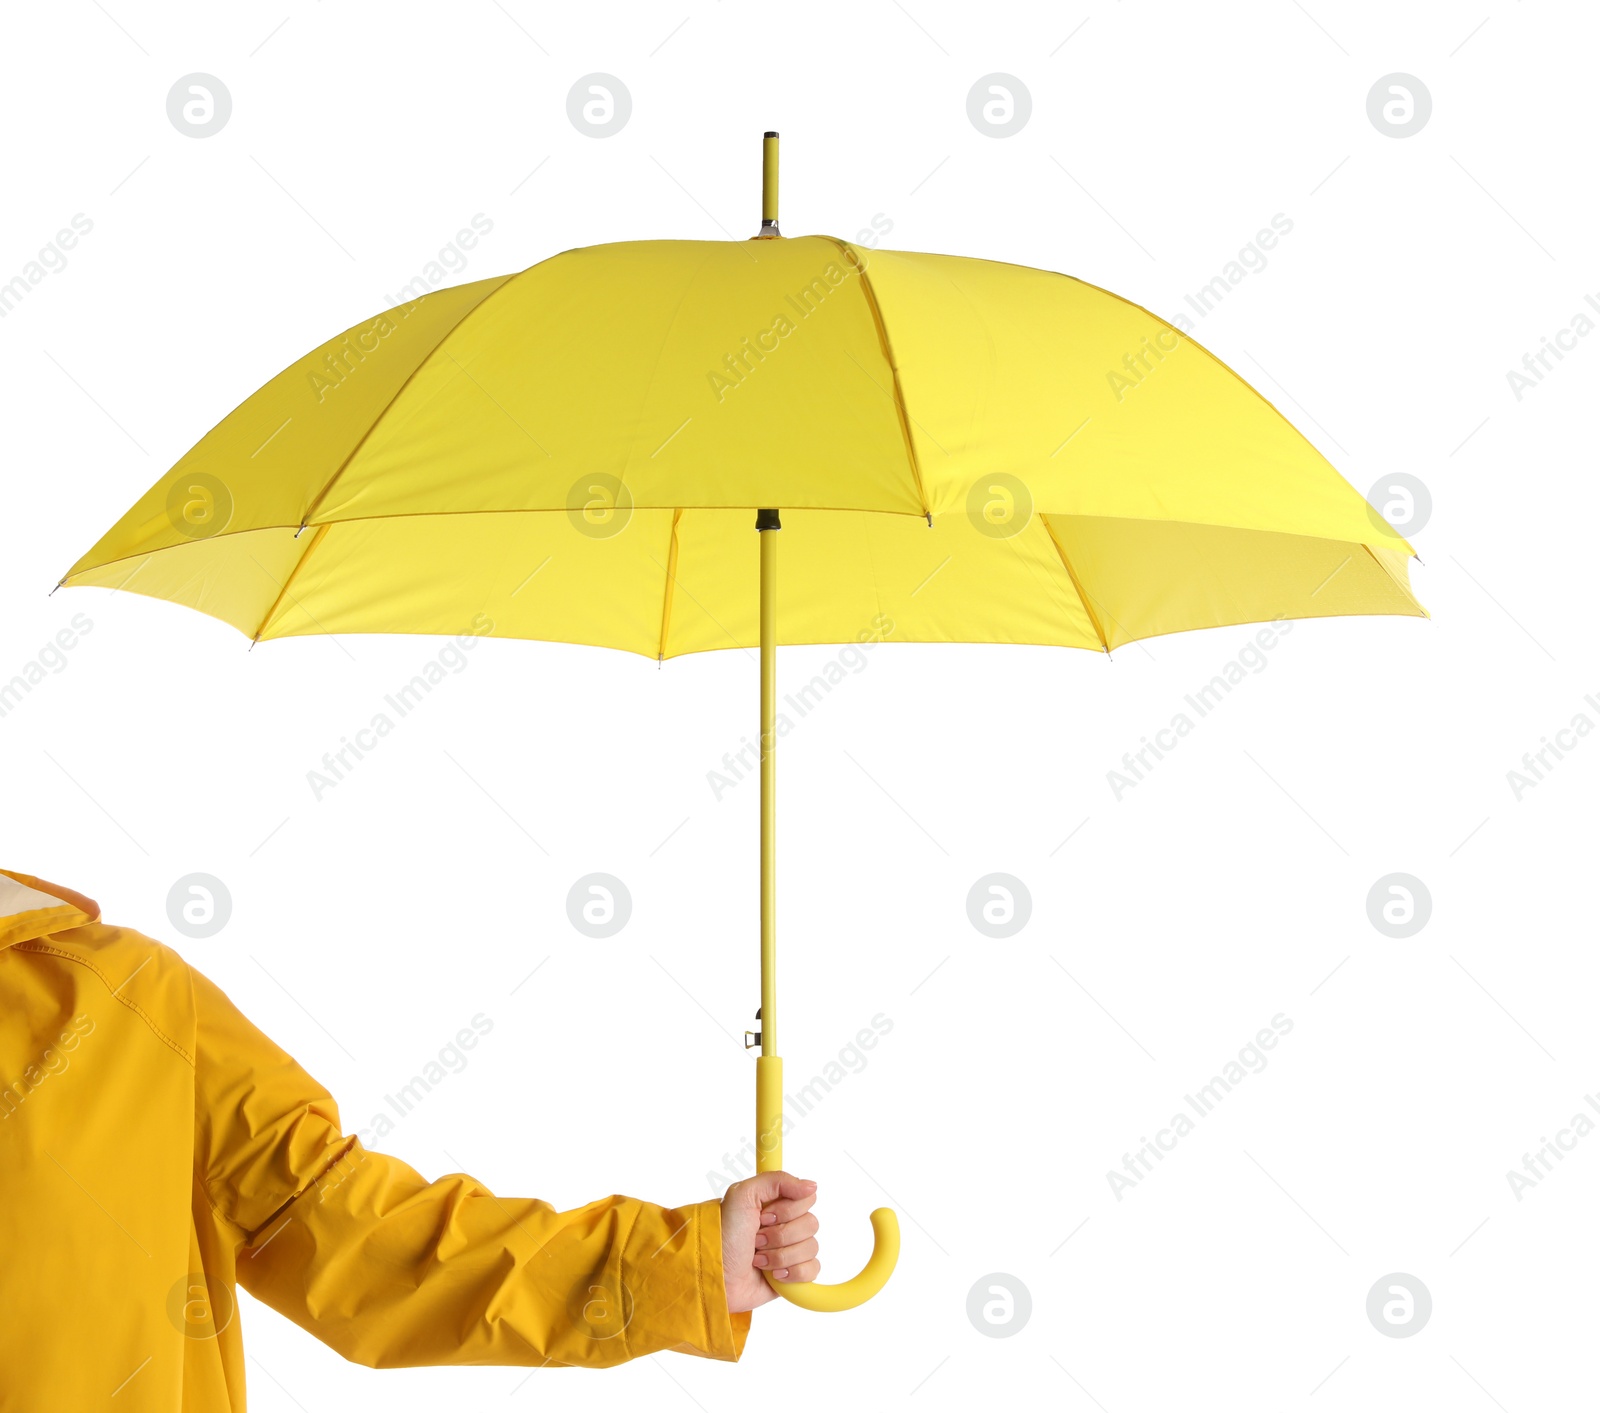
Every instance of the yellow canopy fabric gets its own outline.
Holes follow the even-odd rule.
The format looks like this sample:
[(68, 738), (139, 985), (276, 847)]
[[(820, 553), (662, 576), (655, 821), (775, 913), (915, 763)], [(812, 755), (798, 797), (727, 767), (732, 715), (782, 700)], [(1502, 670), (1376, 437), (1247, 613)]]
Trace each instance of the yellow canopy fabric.
[(518, 274), (439, 291), (352, 328), (284, 370), (214, 428), (71, 569), (63, 583), (121, 588), (197, 607), (258, 640), (314, 633), (463, 632), (597, 644), (660, 658), (758, 642), (756, 508), (781, 510), (784, 563), (777, 614), (781, 642), (980, 641), (1106, 648), (1173, 631), (1260, 620), (1358, 614), (1425, 615), (1408, 587), (1409, 546), (1270, 404), (1198, 344), (1146, 310), (1071, 277), (983, 260), (863, 249), (826, 236), (734, 242), (633, 242), (568, 251)]

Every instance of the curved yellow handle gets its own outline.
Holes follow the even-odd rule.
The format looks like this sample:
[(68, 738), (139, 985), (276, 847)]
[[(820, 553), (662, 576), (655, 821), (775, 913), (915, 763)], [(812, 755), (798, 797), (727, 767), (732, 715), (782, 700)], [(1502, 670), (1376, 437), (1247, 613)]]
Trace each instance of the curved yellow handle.
[(862, 1271), (852, 1279), (836, 1284), (786, 1282), (776, 1279), (769, 1271), (765, 1275), (771, 1288), (786, 1300), (808, 1310), (820, 1312), (838, 1312), (859, 1306), (879, 1293), (894, 1271), (899, 1254), (900, 1236), (898, 1220), (892, 1209), (880, 1208), (873, 1211), (870, 1218), (874, 1232), (874, 1251)]
[[(805, 1309), (820, 1312), (837, 1312), (857, 1307), (879, 1293), (895, 1270), (901, 1245), (898, 1218), (892, 1209), (878, 1208), (869, 1215), (874, 1233), (874, 1251), (862, 1271), (850, 1280), (833, 1284), (779, 1281), (771, 1272), (764, 1273), (771, 1288), (786, 1300)], [(765, 1053), (757, 1059), (757, 1171), (766, 1172), (782, 1169), (782, 1059)]]

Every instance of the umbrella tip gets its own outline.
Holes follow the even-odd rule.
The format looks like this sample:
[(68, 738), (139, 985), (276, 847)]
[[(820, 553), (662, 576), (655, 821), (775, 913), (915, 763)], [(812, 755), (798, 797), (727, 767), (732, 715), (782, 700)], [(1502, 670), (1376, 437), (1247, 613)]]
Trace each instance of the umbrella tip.
[(761, 226), (758, 238), (778, 238), (781, 234), (778, 223), (779, 134), (770, 130), (763, 133), (762, 190)]

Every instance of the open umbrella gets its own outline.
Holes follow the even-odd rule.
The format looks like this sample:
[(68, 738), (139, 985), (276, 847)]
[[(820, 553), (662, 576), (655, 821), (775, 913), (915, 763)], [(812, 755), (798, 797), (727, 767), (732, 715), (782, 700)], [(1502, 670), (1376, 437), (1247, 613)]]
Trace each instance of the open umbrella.
[[(1030, 643), (1103, 650), (1162, 633), (1256, 621), (1361, 614), (1426, 615), (1408, 586), (1409, 545), (1267, 401), (1199, 344), (1143, 308), (1069, 276), (976, 259), (874, 250), (829, 237), (782, 238), (777, 221), (777, 134), (765, 134), (761, 235), (748, 242), (647, 241), (569, 250), (517, 274), (435, 291), (353, 327), (285, 369), (220, 422), (69, 571), (62, 583), (122, 588), (188, 605), (233, 624), (254, 641), (316, 633), (480, 633), (617, 647), (656, 658), (759, 643), (761, 671), (761, 998), (757, 1090), (758, 1165), (781, 1167), (775, 868), (776, 645), (871, 640)], [(899, 1247), (895, 1214), (877, 1210), (874, 1253), (861, 1275), (838, 1285), (772, 1283), (784, 1298), (813, 1310), (842, 1310), (870, 1298), (891, 1275)]]

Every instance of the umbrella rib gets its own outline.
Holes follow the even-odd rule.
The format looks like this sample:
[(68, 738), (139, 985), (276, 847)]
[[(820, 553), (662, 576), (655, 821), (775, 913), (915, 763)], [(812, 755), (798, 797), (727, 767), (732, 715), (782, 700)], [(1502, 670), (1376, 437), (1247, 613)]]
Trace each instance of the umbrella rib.
[(862, 292), (875, 326), (882, 353), (891, 375), (892, 397), (901, 429), (909, 465), (924, 517), (931, 523), (931, 514), (911, 430), (910, 420), (890, 339), (874, 289), (867, 274), (865, 262), (844, 242), (836, 237), (826, 236), (827, 240), (838, 246), (847, 263), (856, 271)]
[(679, 551), (678, 525), (682, 514), (682, 507), (675, 508), (671, 524), (668, 554), (664, 578), (662, 610), (658, 646), (658, 664), (664, 659), (670, 625), (673, 586), (675, 582)]
[(1403, 583), (1384, 561), (1377, 556), (1372, 547), (1362, 542), (1361, 547), (1390, 582), (1406, 597), (1421, 610), (1424, 617), (1431, 617), (1416, 598), (1414, 592), (1407, 583)]
[(1098, 617), (1092, 607), (1056, 533), (1047, 516), (1041, 512), (1040, 519), (1043, 524), (1067, 574), (1079, 598), (1086, 615), (1100, 642), (1102, 649), (1109, 655), (1109, 644)]
[(302, 528), (315, 515), (333, 487), (420, 372), (469, 318), (518, 277), (516, 272), (506, 276), (468, 309), (443, 333), (439, 339), (418, 361), (380, 411), (364, 430), (354, 446), (335, 470), (310, 504), (301, 519)]
[(252, 642), (259, 642), (262, 633), (273, 618), (289, 593), (291, 584), (305, 563), (323, 539), (330, 526), (324, 523), (318, 527), (309, 543), (286, 577), (279, 591), (252, 637)]

